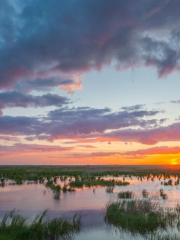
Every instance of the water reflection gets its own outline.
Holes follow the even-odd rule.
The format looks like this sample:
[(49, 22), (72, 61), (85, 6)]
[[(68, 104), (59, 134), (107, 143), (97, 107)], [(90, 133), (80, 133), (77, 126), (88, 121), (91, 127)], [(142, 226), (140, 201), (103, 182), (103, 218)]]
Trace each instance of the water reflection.
[[(116, 186), (113, 193), (111, 194), (106, 193), (105, 187), (98, 187), (94, 192), (92, 188), (87, 188), (79, 189), (74, 192), (60, 193), (60, 200), (55, 200), (53, 197), (53, 192), (44, 186), (46, 184), (30, 182), (26, 182), (21, 185), (15, 185), (14, 182), (9, 180), (0, 186), (0, 219), (8, 211), (15, 209), (19, 209), (22, 214), (26, 217), (33, 218), (41, 211), (45, 209), (49, 209), (49, 218), (59, 217), (61, 215), (72, 216), (76, 212), (80, 212), (84, 215), (83, 220), (83, 230), (79, 235), (75, 236), (74, 240), (108, 240), (112, 239), (113, 240), (122, 239), (122, 235), (120, 238), (120, 233), (115, 231), (104, 223), (104, 211), (105, 207), (108, 202), (116, 201), (118, 192), (123, 191), (133, 191), (138, 197), (142, 197), (142, 190), (145, 189), (155, 197), (159, 197), (159, 191), (161, 187), (168, 196), (168, 200), (158, 199), (165, 206), (174, 206), (179, 202), (180, 196), (180, 185), (165, 186), (160, 184), (164, 179), (159, 180), (156, 176), (153, 180), (151, 178), (139, 179), (136, 177), (126, 177), (125, 180), (131, 183), (130, 185), (124, 186)], [(140, 240), (144, 238), (138, 236), (134, 238), (128, 234), (124, 234), (123, 239), (127, 240), (132, 239)], [(109, 176), (103, 179), (110, 180), (108, 179), (123, 180), (123, 177), (115, 177)], [(64, 183), (58, 177), (57, 184), (64, 185)], [(171, 179), (176, 180), (172, 176)], [(65, 182), (68, 183), (68, 178)]]

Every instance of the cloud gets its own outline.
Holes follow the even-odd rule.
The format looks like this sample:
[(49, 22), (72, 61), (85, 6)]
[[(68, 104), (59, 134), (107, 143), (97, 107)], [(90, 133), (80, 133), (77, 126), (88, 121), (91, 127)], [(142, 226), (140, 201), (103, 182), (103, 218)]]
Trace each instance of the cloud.
[(2, 109), (8, 108), (19, 107), (25, 108), (30, 107), (40, 107), (55, 106), (59, 107), (63, 105), (68, 103), (70, 101), (65, 97), (63, 97), (56, 94), (48, 94), (40, 96), (29, 95), (19, 92), (15, 91), (12, 91), (8, 92), (1, 92), (0, 95), (0, 115), (2, 115)]
[[(180, 66), (179, 64), (180, 58), (180, 54), (179, 49), (173, 48), (170, 44), (170, 43), (165, 41), (153, 39), (152, 38), (148, 36), (149, 37), (144, 37), (142, 40), (142, 47), (144, 50), (144, 60), (146, 65), (149, 66), (156, 66), (158, 70), (158, 73), (159, 77), (170, 74), (171, 73), (175, 70), (180, 70)], [(172, 40), (173, 39), (169, 40), (171, 42)]]
[[(119, 129), (123, 129), (129, 127), (139, 127), (143, 128), (157, 126), (159, 121), (151, 118), (157, 115), (160, 111), (146, 111), (148, 110), (132, 111), (131, 112), (125, 111), (113, 112), (110, 108), (105, 108), (99, 109), (87, 107), (80, 107), (78, 108), (62, 108), (52, 111), (51, 110), (47, 116), (42, 118), (42, 119), (34, 117), (22, 117), (0, 116), (0, 134), (14, 134), (25, 135), (27, 140), (33, 140), (37, 138), (41, 140), (47, 140), (52, 141), (56, 139), (74, 139), (72, 140), (81, 139), (87, 141), (93, 138), (97, 138), (99, 137), (105, 139), (106, 137), (106, 131), (110, 131)], [(107, 139), (111, 137), (108, 136)]]
[(83, 144), (79, 146), (89, 145), (89, 143), (121, 141), (120, 142), (130, 143), (135, 142), (148, 145), (153, 145), (159, 142), (180, 141), (180, 121), (166, 126), (161, 126), (165, 119), (153, 119), (161, 112), (157, 111), (140, 110), (134, 111), (119, 111), (115, 112), (108, 108), (97, 109), (88, 107), (70, 108), (63, 108), (50, 111), (47, 116), (42, 118), (30, 117), (22, 117), (0, 116), (0, 135), (7, 136), (23, 136), (26, 140), (31, 141), (38, 139), (48, 141), (52, 141), (60, 139), (65, 140), (64, 144), (78, 143)]
[(52, 88), (58, 87), (65, 90), (69, 92), (71, 92), (75, 89), (81, 89), (82, 85), (76, 78), (68, 77), (70, 78), (55, 78), (43, 79), (39, 78), (34, 81), (21, 81), (17, 82), (14, 88), (16, 91), (21, 92), (26, 92), (26, 93), (34, 90), (37, 91), (50, 91), (54, 89)]
[(52, 146), (45, 145), (31, 144), (23, 144), (19, 143), (11, 146), (6, 146), (0, 145), (0, 156), (9, 155), (20, 154), (31, 153), (35, 153), (52, 152), (57, 152), (70, 151), (74, 149), (71, 147)]
[(18, 136), (6, 136), (0, 135), (0, 140), (7, 141), (8, 142), (13, 141), (17, 142), (21, 140), (20, 139)]
[(170, 103), (180, 104), (180, 100), (174, 100), (169, 102), (172, 102)]
[(97, 148), (95, 146), (89, 145), (78, 145), (78, 147), (85, 148), (90, 148), (88, 149), (93, 148)]
[(87, 137), (91, 137), (91, 133), (96, 135), (101, 134), (108, 130), (124, 128), (132, 126), (138, 126), (142, 127), (149, 126), (157, 124), (157, 121), (153, 119), (149, 119), (144, 120), (143, 117), (152, 117), (159, 113), (158, 111), (136, 111), (130, 112), (126, 111), (112, 112), (112, 110), (108, 108), (98, 109), (86, 107), (81, 107), (77, 108), (63, 108), (52, 111), (48, 114), (48, 119), (55, 122), (49, 127), (49, 135), (54, 139), (62, 137), (62, 136), (71, 138), (76, 137), (82, 137), (87, 135)]
[(94, 158), (109, 157), (120, 157), (121, 155), (121, 153), (117, 152), (93, 152), (89, 153), (80, 153), (66, 154), (66, 158)]
[(124, 157), (127, 159), (143, 159), (148, 155), (159, 155), (166, 154), (164, 155), (170, 154), (168, 155), (175, 154), (180, 154), (180, 147), (174, 147), (162, 146), (160, 147), (155, 147), (146, 149), (142, 149), (134, 151), (121, 152), (116, 151), (112, 152), (96, 152), (86, 153), (68, 154), (65, 156), (70, 157), (80, 158), (103, 157), (116, 157), (121, 158), (119, 157)]
[(119, 69), (143, 65), (156, 67), (158, 71), (159, 77), (166, 75), (175, 70), (179, 70), (180, 53), (179, 38), (180, 40), (179, 27), (179, 20), (180, 2), (176, 0), (172, 1), (152, 0), (141, 0), (137, 1), (131, 0), (124, 1), (114, 0), (85, 0), (55, 0), (51, 1), (47, 0), (38, 0), (24, 1), (17, 0), (13, 1), (1, 1), (0, 6), (1, 11), (0, 32), (0, 88), (12, 87), (18, 81), (35, 81), (40, 78), (48, 80), (52, 78), (61, 79), (62, 73), (82, 73), (94, 69), (98, 70), (113, 63)]
[(170, 154), (180, 154), (180, 147), (174, 147), (163, 146), (159, 147), (155, 147), (146, 149), (142, 149), (134, 151), (129, 151), (125, 153), (121, 154), (127, 156), (131, 155), (133, 156), (137, 156), (142, 155), (140, 156), (149, 155), (156, 155), (167, 154), (165, 155)]
[(125, 111), (137, 111), (143, 109), (143, 107), (146, 105), (144, 104), (137, 104), (139, 105), (128, 106), (120, 108)]
[(136, 142), (149, 145), (157, 144), (159, 142), (176, 141), (180, 141), (180, 131), (179, 133), (180, 126), (180, 122), (179, 122), (163, 127), (154, 128), (148, 129), (129, 129), (114, 131), (105, 135), (105, 137), (107, 137), (119, 140), (119, 141), (128, 142)]

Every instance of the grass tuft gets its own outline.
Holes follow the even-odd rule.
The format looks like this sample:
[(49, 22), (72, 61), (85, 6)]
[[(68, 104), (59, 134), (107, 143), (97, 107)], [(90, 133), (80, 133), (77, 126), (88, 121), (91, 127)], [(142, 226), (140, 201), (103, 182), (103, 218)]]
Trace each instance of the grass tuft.
[(118, 194), (118, 198), (125, 199), (130, 199), (134, 197), (136, 195), (131, 191), (122, 191), (124, 192), (119, 192)]
[(106, 188), (106, 192), (109, 193), (113, 193), (114, 189), (114, 188), (115, 187), (109, 186)]
[(3, 240), (49, 240), (68, 239), (74, 234), (79, 232), (81, 228), (81, 216), (76, 214), (75, 214), (73, 218), (69, 218), (63, 217), (57, 218), (50, 221), (45, 221), (44, 219), (47, 213), (47, 209), (43, 213), (35, 217), (35, 219), (30, 223), (28, 223), (27, 219), (20, 215), (14, 211), (10, 212), (11, 213), (6, 214), (0, 223), (0, 239)]
[(180, 220), (179, 217), (180, 209), (178, 205), (175, 209), (165, 209), (165, 210), (161, 208), (159, 203), (151, 200), (151, 199), (144, 200), (134, 199), (135, 200), (128, 201), (122, 200), (124, 201), (108, 204), (106, 210), (105, 219), (106, 223), (112, 224), (119, 228), (120, 230), (129, 231), (133, 234), (137, 234), (137, 233), (142, 235), (154, 232), (158, 229), (166, 229), (167, 227), (171, 227), (178, 226)]

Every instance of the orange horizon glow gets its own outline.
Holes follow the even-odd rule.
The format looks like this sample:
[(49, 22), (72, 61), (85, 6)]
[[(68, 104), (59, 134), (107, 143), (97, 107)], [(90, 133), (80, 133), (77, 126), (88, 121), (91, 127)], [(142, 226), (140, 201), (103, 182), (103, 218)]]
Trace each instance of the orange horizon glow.
[[(61, 144), (57, 141), (49, 143), (45, 141), (41, 140), (35, 140), (30, 144), (27, 140), (21, 139), (19, 143), (10, 142), (12, 145), (1, 148), (0, 153), (0, 164), (3, 165), (9, 164), (26, 165), (87, 165), (153, 165), (172, 166), (176, 166), (180, 165), (180, 147), (176, 147), (180, 144), (178, 141), (176, 145), (174, 145), (174, 142), (169, 142), (165, 144), (161, 143), (154, 146), (149, 146), (137, 143), (127, 143), (115, 141), (110, 142), (106, 141), (97, 141), (100, 139), (83, 139), (81, 142), (74, 139), (68, 139), (61, 142)], [(17, 139), (12, 139), (15, 141)]]
[(3, 163), (1, 158), (0, 164), (5, 166), (7, 162), (8, 164), (37, 165), (90, 165), (155, 165), (170, 166), (175, 167), (180, 165), (180, 153), (179, 156), (165, 154), (157, 155), (153, 155), (151, 156), (149, 155), (144, 158), (140, 159), (136, 158), (132, 158), (128, 159), (121, 156), (106, 156), (100, 157), (96, 156), (92, 157), (84, 156), (86, 157), (77, 157), (72, 155), (71, 157), (67, 157), (63, 155), (59, 156), (57, 152), (56, 153), (50, 152), (50, 154), (48, 153), (41, 153), (31, 152), (31, 153), (7, 155), (3, 156)]

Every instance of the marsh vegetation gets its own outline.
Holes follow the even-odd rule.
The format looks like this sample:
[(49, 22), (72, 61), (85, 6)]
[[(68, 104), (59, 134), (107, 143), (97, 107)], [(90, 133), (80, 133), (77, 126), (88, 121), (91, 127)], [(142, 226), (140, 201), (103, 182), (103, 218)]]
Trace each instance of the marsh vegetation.
[(154, 233), (158, 230), (165, 230), (169, 228), (174, 228), (178, 229), (180, 225), (180, 206), (178, 205), (174, 208), (162, 208), (158, 202), (150, 199), (143, 200), (135, 199), (134, 200), (128, 201), (122, 200), (124, 201), (116, 202), (107, 205), (105, 217), (105, 221), (110, 224), (112, 224), (117, 227), (121, 231), (128, 231), (134, 235), (137, 234), (145, 235)]
[(81, 228), (81, 216), (79, 215), (75, 215), (71, 218), (64, 217), (56, 218), (50, 221), (45, 220), (45, 217), (47, 213), (46, 209), (42, 214), (36, 216), (34, 220), (30, 222), (25, 218), (18, 213), (14, 211), (10, 212), (5, 215), (0, 223), (0, 239), (3, 240), (53, 240), (66, 239), (70, 239), (72, 235), (79, 232)]
[(134, 197), (136, 195), (131, 191), (123, 191), (118, 193), (118, 198), (125, 199), (130, 199)]
[[(97, 210), (102, 212), (107, 203), (104, 220), (107, 224), (124, 233), (133, 235), (130, 238), (126, 237), (123, 239), (127, 240), (131, 238), (134, 240), (138, 239), (155, 240), (173, 240), (180, 239), (180, 208), (177, 203), (180, 198), (180, 191), (179, 187), (180, 171), (165, 169), (143, 169), (129, 170), (114, 168), (107, 168), (71, 167), (62, 167), (0, 167), (0, 187), (2, 204), (2, 208), (8, 206), (8, 193), (6, 189), (12, 190), (12, 204), (9, 204), (9, 210), (15, 208), (21, 210), (21, 205), (24, 209), (29, 208), (28, 204), (32, 207), (38, 202), (37, 209), (42, 205), (43, 209), (51, 207), (55, 213), (62, 211), (66, 214), (73, 210), (73, 214), (80, 210), (85, 211)], [(81, 236), (81, 224), (73, 224), (78, 223), (79, 215), (74, 215), (76, 218), (66, 216), (58, 218), (54, 216), (51, 221), (47, 221), (46, 214), (42, 218), (42, 224), (38, 225), (40, 216), (33, 220), (31, 215), (29, 220), (28, 220), (16, 212), (6, 215), (7, 221), (3, 226), (4, 218), (1, 222), (0, 237), (3, 240), (18, 239), (19, 235), (14, 234), (13, 226), (16, 226), (17, 234), (22, 234), (20, 239), (38, 239), (42, 240), (51, 239), (66, 239), (72, 236), (74, 240), (80, 240), (85, 239), (72, 234), (80, 232)], [(30, 232), (36, 225), (41, 226), (37, 231), (38, 237), (34, 235), (30, 236)], [(65, 232), (63, 235), (58, 226), (62, 225)], [(35, 188), (36, 190), (32, 196), (27, 193)], [(104, 240), (109, 240), (104, 234)], [(20, 189), (26, 190), (24, 194)], [(65, 226), (69, 229), (66, 233)], [(19, 205), (16, 199), (20, 199)], [(73, 228), (73, 226), (79, 226), (79, 228)], [(85, 218), (88, 219), (88, 212)], [(85, 222), (82, 217), (81, 222)], [(98, 220), (102, 223), (102, 218)], [(87, 240), (94, 238), (91, 236)], [(19, 225), (23, 225), (21, 229)], [(22, 201), (19, 195), (22, 196)], [(2, 219), (2, 214), (0, 210), (1, 217)], [(114, 237), (113, 240), (118, 238)]]
[(106, 188), (106, 192), (109, 193), (113, 193), (114, 189), (114, 187), (113, 186), (109, 186)]

